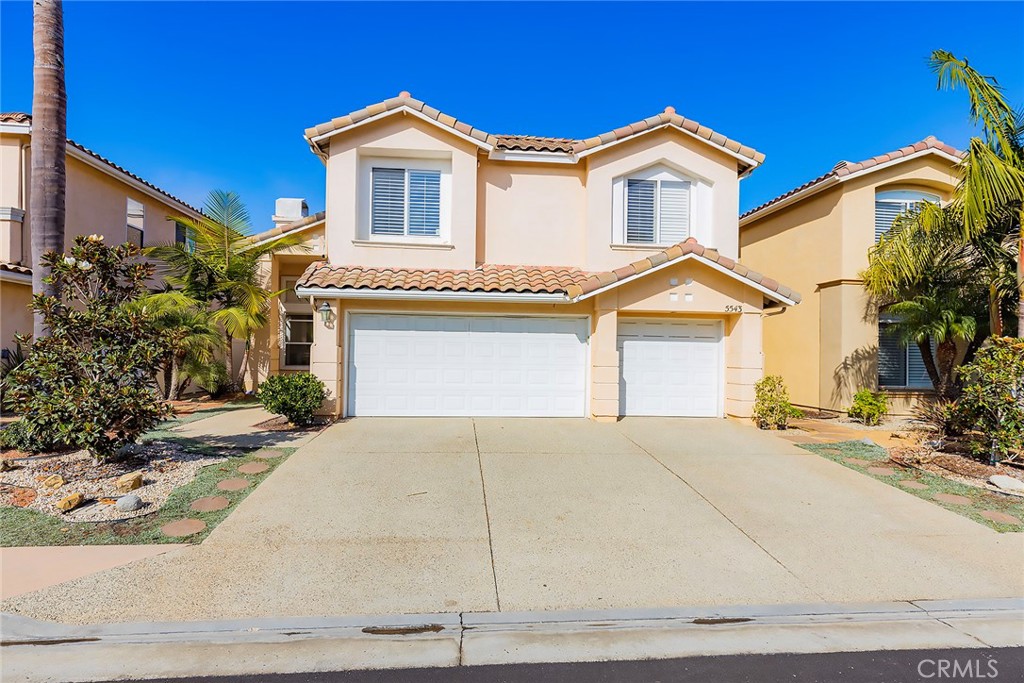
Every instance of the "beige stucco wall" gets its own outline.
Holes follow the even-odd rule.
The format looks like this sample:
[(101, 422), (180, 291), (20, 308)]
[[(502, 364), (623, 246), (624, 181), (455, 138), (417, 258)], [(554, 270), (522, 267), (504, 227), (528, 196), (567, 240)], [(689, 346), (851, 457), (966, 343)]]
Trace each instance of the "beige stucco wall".
[[(803, 294), (800, 306), (779, 312), (771, 311), (764, 321), (765, 373), (781, 375), (785, 379), (793, 401), (800, 405), (841, 410), (848, 407), (853, 393), (860, 387), (877, 388), (877, 312), (866, 297), (858, 274), (868, 265), (867, 254), (874, 241), (874, 199), (876, 191), (919, 189), (938, 194), (947, 201), (956, 182), (952, 162), (930, 154), (859, 176), (744, 225), (740, 233), (742, 262), (749, 267), (766, 273)], [(903, 415), (909, 412), (922, 392), (892, 391), (892, 412)]]
[(31, 302), (31, 285), (8, 281), (0, 279), (0, 348), (14, 349), (14, 337), (15, 333), (32, 334), (32, 313), (29, 307)]
[(726, 415), (750, 416), (753, 397), (753, 385), (761, 376), (761, 293), (705, 265), (690, 261), (675, 265), (576, 304), (519, 304), (327, 299), (335, 318), (328, 325), (315, 315), (311, 371), (322, 379), (333, 392), (325, 410), (337, 414), (343, 413), (347, 399), (345, 392), (345, 334), (346, 314), (356, 312), (404, 312), (426, 314), (555, 315), (587, 316), (590, 320), (590, 416), (596, 419), (616, 419), (619, 414), (619, 355), (617, 349), (617, 324), (622, 317), (709, 318), (723, 320), (725, 354), (723, 388)]

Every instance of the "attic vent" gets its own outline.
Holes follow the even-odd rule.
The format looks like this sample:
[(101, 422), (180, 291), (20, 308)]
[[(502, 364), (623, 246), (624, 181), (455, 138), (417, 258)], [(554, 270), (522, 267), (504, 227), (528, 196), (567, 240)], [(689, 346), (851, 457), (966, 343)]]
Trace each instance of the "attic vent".
[(835, 172), (849, 165), (850, 162), (846, 161), (847, 160), (843, 160), (839, 162), (833, 167), (832, 171)]

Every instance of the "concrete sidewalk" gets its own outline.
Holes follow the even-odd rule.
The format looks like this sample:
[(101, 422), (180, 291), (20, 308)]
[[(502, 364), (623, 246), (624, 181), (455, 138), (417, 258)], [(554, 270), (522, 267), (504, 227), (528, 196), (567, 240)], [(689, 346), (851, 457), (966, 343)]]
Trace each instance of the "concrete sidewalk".
[(26, 683), (97, 681), (130, 678), (248, 675), (363, 669), (446, 667), (512, 663), (629, 660), (718, 655), (1011, 647), (1024, 646), (1024, 599), (974, 601), (924, 601), (842, 605), (782, 605), (763, 607), (703, 607), (650, 610), (604, 610), (551, 613), (458, 613), (307, 619), (271, 619), (197, 623), (142, 623), (79, 627), (60, 626), (7, 615), (3, 616), (3, 681)]
[(171, 432), (182, 437), (199, 440), (208, 445), (226, 448), (296, 447), (306, 444), (319, 433), (315, 431), (276, 431), (260, 428), (256, 425), (278, 417), (257, 406), (249, 408), (237, 408), (218, 413), (206, 418), (191, 421), (179, 426), (170, 428)]

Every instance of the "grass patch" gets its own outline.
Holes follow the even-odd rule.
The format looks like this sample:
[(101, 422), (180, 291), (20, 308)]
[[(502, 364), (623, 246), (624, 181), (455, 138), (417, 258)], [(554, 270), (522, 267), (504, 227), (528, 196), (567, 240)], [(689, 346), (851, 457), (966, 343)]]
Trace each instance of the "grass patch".
[[(0, 547), (23, 546), (96, 545), (116, 544), (199, 543), (222, 521), (227, 517), (243, 499), (297, 449), (280, 447), (281, 457), (264, 460), (255, 457), (253, 452), (238, 454), (226, 453), (223, 449), (213, 448), (193, 440), (178, 438), (174, 440), (187, 446), (190, 450), (228, 456), (226, 461), (202, 467), (192, 481), (174, 490), (161, 509), (152, 514), (120, 522), (69, 522), (34, 510), (14, 507), (0, 507)], [(172, 538), (163, 535), (160, 529), (163, 525), (186, 517), (200, 519), (207, 523), (207, 527), (203, 532), (184, 538)], [(195, 499), (215, 495), (224, 496), (231, 504), (221, 511), (202, 513), (188, 509)], [(220, 480), (234, 477), (245, 478), (252, 484), (243, 490), (232, 492), (221, 491), (215, 486)], [(269, 469), (254, 476), (237, 473), (237, 466), (254, 461), (266, 463)]]
[[(1024, 500), (1010, 496), (998, 494), (990, 491), (947, 479), (938, 475), (912, 468), (906, 468), (889, 461), (887, 450), (879, 446), (858, 441), (818, 444), (797, 444), (802, 448), (902, 490), (1000, 532), (1024, 532), (1024, 524), (1002, 524), (981, 516), (981, 511), (998, 511), (1024, 521)], [(933, 496), (938, 493), (945, 493), (967, 497), (972, 501), (970, 505), (952, 505), (935, 500)], [(876, 475), (868, 472), (866, 468), (875, 466), (896, 469), (896, 475), (886, 476)], [(927, 489), (908, 489), (898, 485), (902, 480), (913, 480), (925, 485)], [(866, 465), (848, 462), (848, 457), (868, 461)]]

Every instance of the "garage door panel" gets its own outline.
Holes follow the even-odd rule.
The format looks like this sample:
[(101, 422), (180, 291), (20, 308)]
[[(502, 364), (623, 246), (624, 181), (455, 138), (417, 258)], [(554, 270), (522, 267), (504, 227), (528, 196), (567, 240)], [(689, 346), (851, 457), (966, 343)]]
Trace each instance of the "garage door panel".
[(723, 356), (721, 347), (722, 335), (720, 323), (713, 321), (621, 321), (619, 327), (620, 373), (620, 413), (627, 415), (696, 416), (707, 417), (721, 415), (720, 398)]
[(577, 318), (388, 315), (380, 314), (354, 314), (350, 316), (348, 378), (348, 415), (442, 415), (585, 416), (586, 378), (586, 320)]

